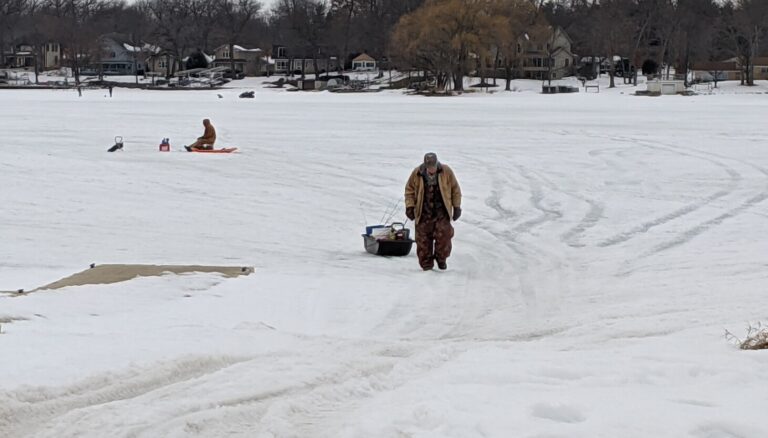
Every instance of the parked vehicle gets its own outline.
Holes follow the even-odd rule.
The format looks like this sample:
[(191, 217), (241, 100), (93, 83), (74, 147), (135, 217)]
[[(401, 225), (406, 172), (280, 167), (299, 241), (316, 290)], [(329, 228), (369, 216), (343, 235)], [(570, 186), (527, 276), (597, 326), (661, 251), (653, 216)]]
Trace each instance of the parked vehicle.
[(233, 79), (237, 80), (245, 78), (245, 74), (243, 72), (239, 71), (234, 71), (234, 73), (231, 69), (227, 69), (223, 74), (223, 77), (229, 79)]

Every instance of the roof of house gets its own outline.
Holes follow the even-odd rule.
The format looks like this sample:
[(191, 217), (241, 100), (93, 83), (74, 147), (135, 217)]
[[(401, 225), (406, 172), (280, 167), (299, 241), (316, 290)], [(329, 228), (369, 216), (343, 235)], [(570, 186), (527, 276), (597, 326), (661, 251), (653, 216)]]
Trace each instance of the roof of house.
[(573, 55), (570, 51), (563, 47), (559, 46), (558, 45), (551, 53), (552, 57), (553, 56), (560, 53), (560, 52), (564, 52), (568, 57), (573, 57)]
[(553, 40), (557, 33), (559, 33), (567, 39), (569, 43), (573, 44), (573, 42), (571, 38), (568, 34), (561, 26), (557, 26), (554, 30), (553, 35)]
[(753, 65), (758, 66), (768, 66), (768, 57), (755, 57), (753, 63)]
[(365, 53), (362, 53), (352, 60), (354, 62), (375, 62), (375, 59), (369, 55)]
[(138, 46), (134, 46), (128, 43), (124, 42), (123, 41), (122, 46), (129, 52), (142, 52), (151, 53), (155, 54), (160, 52), (161, 48), (157, 46), (146, 43), (139, 47)]
[[(207, 63), (211, 64), (214, 60), (215, 59), (211, 56), (203, 52), (203, 56), (205, 57)], [(190, 56), (185, 56), (187, 57), (182, 58), (182, 62), (186, 62), (189, 60)]]
[(712, 61), (706, 62), (694, 63), (691, 68), (692, 70), (705, 71), (727, 71), (740, 70), (736, 62), (732, 60), (727, 60), (729, 61), (717, 62)]
[[(235, 52), (263, 52), (263, 50), (259, 48), (248, 49), (243, 47), (239, 45), (234, 45), (233, 47)], [(215, 49), (214, 50), (214, 51), (218, 51), (220, 49), (230, 47), (228, 46), (230, 45), (226, 44), (220, 46)]]

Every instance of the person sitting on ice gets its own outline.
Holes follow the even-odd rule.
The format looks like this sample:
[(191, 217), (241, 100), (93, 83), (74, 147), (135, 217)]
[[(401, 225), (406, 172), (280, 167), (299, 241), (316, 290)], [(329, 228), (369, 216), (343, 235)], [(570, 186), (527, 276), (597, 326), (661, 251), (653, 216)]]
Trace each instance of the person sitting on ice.
[(214, 128), (209, 119), (203, 119), (203, 125), (205, 128), (203, 135), (197, 139), (197, 141), (190, 145), (185, 147), (187, 151), (191, 151), (194, 149), (206, 149), (208, 150), (213, 149), (216, 139), (216, 132)]

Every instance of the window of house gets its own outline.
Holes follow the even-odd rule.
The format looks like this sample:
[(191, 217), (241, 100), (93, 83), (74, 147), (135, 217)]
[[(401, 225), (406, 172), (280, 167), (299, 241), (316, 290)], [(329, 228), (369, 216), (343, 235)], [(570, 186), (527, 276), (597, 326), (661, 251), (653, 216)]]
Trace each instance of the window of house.
[(278, 47), (277, 52), (277, 57), (282, 58), (286, 57), (286, 51), (284, 47)]
[(228, 48), (224, 50), (223, 54), (223, 58), (230, 58), (230, 52)]
[(276, 69), (280, 71), (283, 71), (288, 69), (288, 61), (282, 60), (278, 61), (276, 61)]
[(115, 58), (116, 57), (116, 53), (115, 52), (111, 52), (110, 55), (111, 58)]
[(517, 53), (521, 53), (522, 52), (522, 48), (521, 44), (518, 43), (517, 46)]

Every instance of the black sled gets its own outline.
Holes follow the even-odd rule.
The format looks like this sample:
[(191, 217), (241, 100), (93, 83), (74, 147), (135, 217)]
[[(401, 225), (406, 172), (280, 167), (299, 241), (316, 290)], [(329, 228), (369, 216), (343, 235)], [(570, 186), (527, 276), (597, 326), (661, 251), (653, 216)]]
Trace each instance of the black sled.
[(367, 234), (362, 234), (365, 249), (368, 253), (383, 256), (405, 256), (410, 253), (414, 240), (410, 239), (410, 230), (406, 228), (403, 223), (394, 223), (385, 230), (382, 230), (383, 227), (367, 227)]

